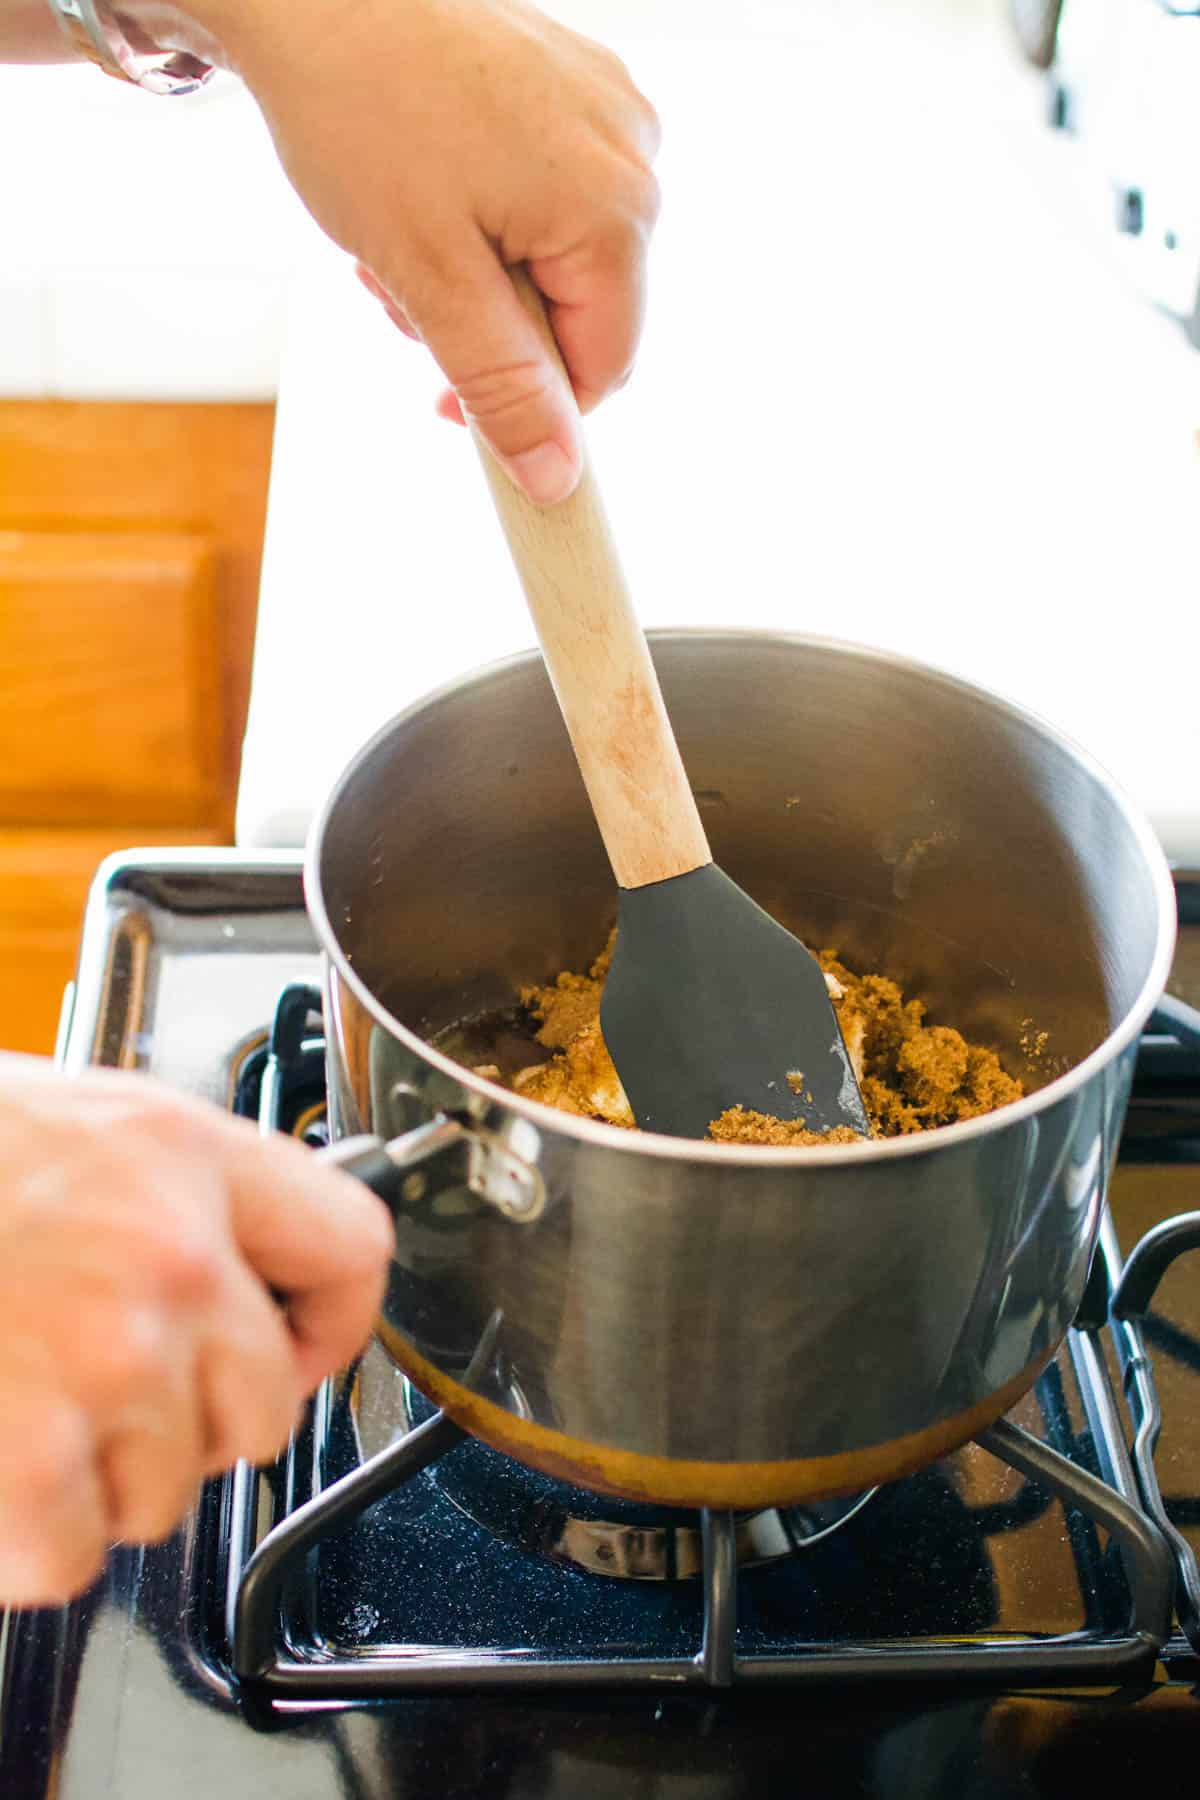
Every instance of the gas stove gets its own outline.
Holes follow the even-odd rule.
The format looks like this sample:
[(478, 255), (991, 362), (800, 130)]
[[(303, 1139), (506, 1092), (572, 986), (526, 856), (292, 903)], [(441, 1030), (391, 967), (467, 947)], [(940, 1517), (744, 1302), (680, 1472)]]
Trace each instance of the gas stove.
[[(1166, 1003), (1146, 1035), (1101, 1246), (1078, 1319), (1058, 1357), (1014, 1413), (954, 1455), (898, 1484), (835, 1501), (745, 1515), (651, 1509), (581, 1492), (518, 1467), (442, 1418), (373, 1344), (355, 1367), (321, 1389), (280, 1463), (208, 1483), (182, 1528), (163, 1546), (114, 1548), (96, 1588), (70, 1607), (6, 1617), (0, 1702), (0, 1794), (14, 1799), (190, 1796), (517, 1796), (712, 1800), (790, 1792), (802, 1782), (826, 1794), (998, 1796), (1063, 1793), (1122, 1768), (1191, 1777), (1200, 1740), (1200, 1575), (1200, 1288), (1184, 1251), (1200, 1245), (1200, 1173), (1200, 1044), (1188, 1006)], [(64, 1065), (136, 1068), (317, 1145), (325, 1134), (319, 969), (295, 856), (203, 851), (133, 855), (106, 864), (93, 891), (58, 1052)], [(1181, 940), (1171, 989), (1181, 1001), (1200, 1002), (1200, 876), (1178, 876)]]

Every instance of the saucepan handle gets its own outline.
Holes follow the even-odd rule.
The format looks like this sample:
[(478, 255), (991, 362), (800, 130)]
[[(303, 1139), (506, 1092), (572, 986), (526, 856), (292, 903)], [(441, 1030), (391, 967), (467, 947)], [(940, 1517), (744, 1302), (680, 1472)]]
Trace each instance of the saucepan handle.
[(365, 1134), (343, 1140), (317, 1152), (317, 1160), (330, 1164), (362, 1181), (395, 1212), (399, 1203), (405, 1172), (388, 1154), (384, 1141), (376, 1136)]
[[(546, 1195), (540, 1171), (495, 1135), (442, 1114), (389, 1142), (371, 1134), (345, 1138), (315, 1153), (323, 1160), (364, 1181), (395, 1215), (410, 1201), (409, 1182), (423, 1164), (456, 1147), (466, 1153), (466, 1184), (472, 1193), (511, 1221), (528, 1224), (538, 1219), (544, 1210)], [(414, 1198), (424, 1198), (424, 1183)]]
[(463, 1128), (455, 1121), (439, 1117), (389, 1142), (371, 1134), (356, 1135), (336, 1142), (317, 1152), (318, 1158), (363, 1181), (395, 1214), (403, 1204), (405, 1183), (417, 1167), (445, 1150), (461, 1143), (465, 1135)]

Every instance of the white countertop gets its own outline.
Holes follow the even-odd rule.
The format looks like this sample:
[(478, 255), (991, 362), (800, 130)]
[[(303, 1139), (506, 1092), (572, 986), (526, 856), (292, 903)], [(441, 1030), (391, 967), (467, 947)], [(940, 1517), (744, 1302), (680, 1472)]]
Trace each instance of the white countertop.
[[(745, 624), (820, 632), (882, 645), (952, 668), (1043, 713), (1084, 743), (1143, 801), (1173, 857), (1200, 865), (1200, 705), (1197, 700), (1200, 482), (1200, 355), (1128, 285), (1091, 208), (1080, 147), (1043, 129), (1036, 81), (1013, 58), (989, 0), (916, 0), (884, 9), (743, 3), (732, 35), (714, 7), (607, 7), (607, 31), (663, 114), (665, 207), (654, 251), (650, 319), (635, 381), (589, 423), (591, 448), (637, 603), (647, 624)], [(432, 417), (437, 378), (424, 354), (393, 332), (335, 253), (320, 245), (293, 309), (283, 366), (256, 664), (238, 814), (243, 844), (299, 844), (322, 793), (354, 748), (393, 712), (452, 675), (532, 642), (532, 632), (468, 440)]]

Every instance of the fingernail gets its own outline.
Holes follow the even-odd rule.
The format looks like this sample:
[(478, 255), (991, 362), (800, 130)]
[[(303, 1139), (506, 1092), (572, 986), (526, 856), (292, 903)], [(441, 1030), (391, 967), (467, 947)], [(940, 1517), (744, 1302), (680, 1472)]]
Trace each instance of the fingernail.
[(531, 450), (504, 458), (502, 462), (513, 480), (536, 504), (549, 505), (565, 499), (576, 487), (579, 475), (578, 467), (557, 442), (547, 441)]

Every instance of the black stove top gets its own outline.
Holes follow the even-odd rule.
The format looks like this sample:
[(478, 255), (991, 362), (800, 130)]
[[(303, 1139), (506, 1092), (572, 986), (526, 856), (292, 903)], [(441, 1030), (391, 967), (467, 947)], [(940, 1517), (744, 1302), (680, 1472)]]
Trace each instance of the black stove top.
[[(1162, 1015), (1145, 1041), (1100, 1254), (1076, 1328), (1030, 1397), (976, 1443), (901, 1483), (844, 1501), (744, 1516), (635, 1508), (521, 1470), (435, 1414), (375, 1346), (343, 1380), (325, 1386), (280, 1465), (209, 1483), (184, 1528), (162, 1547), (113, 1550), (102, 1582), (75, 1606), (6, 1620), (0, 1724), (0, 1795), (17, 1797), (364, 1796), (728, 1799), (813, 1789), (822, 1794), (1004, 1796), (1076, 1792), (1085, 1781), (1146, 1772), (1192, 1780), (1200, 1739), (1196, 1550), (1200, 1545), (1200, 1296), (1195, 1257), (1167, 1258), (1200, 1240), (1200, 1218), (1122, 1268), (1144, 1233), (1194, 1206), (1200, 1187), (1200, 1048), (1188, 1043), (1189, 1017)], [(294, 860), (204, 852), (109, 864), (92, 899), (63, 1059), (140, 1067), (318, 1143), (324, 1130), (317, 967)], [(1200, 879), (1179, 878), (1181, 941), (1172, 988), (1200, 1001)], [(1112, 1291), (1139, 1317), (1110, 1319)]]

